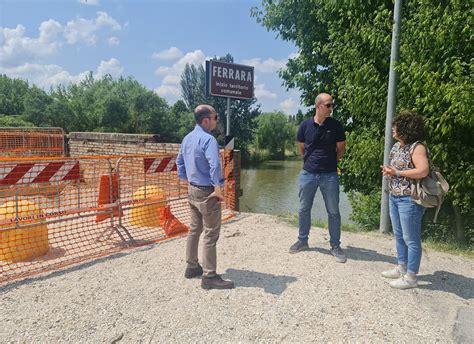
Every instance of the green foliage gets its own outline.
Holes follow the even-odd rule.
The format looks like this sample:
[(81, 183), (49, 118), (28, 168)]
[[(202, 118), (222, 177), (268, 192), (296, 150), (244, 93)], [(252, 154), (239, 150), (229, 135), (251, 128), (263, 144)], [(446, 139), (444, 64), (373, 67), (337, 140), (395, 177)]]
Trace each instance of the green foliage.
[(31, 123), (26, 121), (19, 116), (14, 116), (0, 115), (0, 127), (34, 127), (34, 124)]
[(305, 119), (305, 116), (301, 110), (299, 109), (296, 115), (295, 121), (297, 125), (301, 124), (301, 121), (302, 123)]
[(269, 159), (284, 159), (285, 155), (285, 150), (294, 146), (296, 134), (296, 127), (288, 122), (287, 116), (281, 112), (273, 112), (271, 113), (264, 113), (257, 118), (257, 122), (258, 124), (255, 137), (255, 142), (259, 150), (260, 149), (267, 150), (269, 154)]
[(351, 221), (354, 221), (361, 229), (366, 230), (374, 230), (379, 228), (380, 218), (380, 203), (381, 195), (380, 191), (369, 194), (364, 194), (357, 192), (352, 191), (348, 193), (348, 197), (352, 208), (352, 212), (350, 217)]
[(21, 118), (4, 119), (3, 123), (19, 124), (23, 120), (27, 126), (50, 126), (63, 128), (66, 132), (77, 131), (95, 131), (137, 133), (149, 133), (158, 134), (162, 141), (173, 142), (179, 142), (183, 124), (187, 130), (189, 126), (189, 117), (182, 116), (185, 106), (182, 102), (176, 106), (177, 112), (173, 111), (164, 100), (132, 78), (112, 78), (109, 74), (100, 79), (95, 79), (91, 73), (81, 82), (67, 86), (59, 86), (47, 92), (35, 86), (29, 86), (26, 82), (16, 79), (11, 79), (4, 75), (0, 77), (0, 113), (21, 115)]
[(25, 96), (28, 91), (29, 87), (27, 82), (19, 79), (12, 79), (4, 75), (0, 75), (0, 113), (7, 115), (18, 115), (22, 114), (24, 109), (23, 100)]
[[(343, 173), (342, 182), (347, 191), (355, 191), (367, 195), (380, 189), (381, 175), (378, 166), (382, 163), (388, 78), (392, 29), (393, 2), (384, 0), (363, 1), (343, 0), (262, 0), (262, 9), (254, 8), (251, 14), (269, 30), (276, 31), (282, 39), (294, 42), (299, 50), (299, 55), (288, 62), (286, 68), (280, 74), (288, 88), (299, 88), (302, 92), (302, 99), (306, 106), (312, 105), (314, 96), (321, 91), (332, 93), (339, 107), (334, 115), (344, 123), (348, 132), (347, 153), (342, 162)], [(447, 201), (444, 205), (447, 214), (453, 215), (457, 208), (462, 216), (457, 216), (456, 223), (464, 218), (465, 238), (469, 242), (472, 214), (474, 199), (474, 165), (472, 161), (474, 147), (470, 138), (474, 129), (472, 90), (472, 74), (474, 66), (472, 56), (472, 4), (466, 1), (452, 0), (424, 0), (403, 2), (400, 59), (397, 69), (399, 74), (398, 111), (405, 109), (415, 110), (424, 116), (428, 133), (427, 142), (431, 150), (434, 164), (442, 170), (451, 186)], [(424, 228), (429, 232), (433, 228), (429, 227)], [(373, 211), (378, 212), (379, 208), (375, 207)]]
[(188, 110), (187, 106), (182, 100), (178, 100), (171, 108), (171, 118), (177, 125), (177, 130), (175, 136), (175, 142), (181, 142), (185, 135), (187, 134), (194, 128), (195, 124), (194, 114)]

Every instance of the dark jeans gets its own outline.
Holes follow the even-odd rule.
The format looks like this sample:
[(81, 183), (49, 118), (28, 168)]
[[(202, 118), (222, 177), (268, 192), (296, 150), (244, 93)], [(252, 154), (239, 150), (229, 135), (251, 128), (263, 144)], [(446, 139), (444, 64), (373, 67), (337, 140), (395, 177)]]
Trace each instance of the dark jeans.
[(339, 210), (339, 178), (336, 172), (332, 173), (312, 173), (302, 170), (299, 177), (299, 194), (300, 206), (298, 215), (299, 217), (299, 234), (298, 239), (303, 242), (307, 242), (311, 225), (311, 211), (316, 192), (319, 186), (324, 200), (328, 216), (328, 224), (330, 236), (330, 243), (331, 247), (340, 246), (340, 236), (341, 218)]

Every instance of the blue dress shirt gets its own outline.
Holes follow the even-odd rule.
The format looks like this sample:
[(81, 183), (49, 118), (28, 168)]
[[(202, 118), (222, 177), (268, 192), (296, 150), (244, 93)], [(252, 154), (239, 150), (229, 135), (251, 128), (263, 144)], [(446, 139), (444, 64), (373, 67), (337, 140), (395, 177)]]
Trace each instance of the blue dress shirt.
[(176, 163), (178, 171), (179, 178), (187, 181), (192, 184), (202, 186), (223, 186), (223, 181), (220, 160), (219, 147), (216, 139), (210, 133), (200, 126), (196, 125), (193, 131), (186, 135), (182, 142)]

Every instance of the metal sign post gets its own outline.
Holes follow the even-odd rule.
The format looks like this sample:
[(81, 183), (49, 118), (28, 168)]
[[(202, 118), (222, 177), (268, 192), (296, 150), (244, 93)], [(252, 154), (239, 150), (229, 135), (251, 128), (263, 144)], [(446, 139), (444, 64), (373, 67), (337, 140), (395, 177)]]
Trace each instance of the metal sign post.
[(226, 136), (230, 136), (230, 97), (227, 97), (227, 111), (226, 116), (227, 114), (226, 131)]
[[(394, 15), (394, 20), (392, 36), (391, 55), (389, 75), (388, 96), (386, 114), (385, 136), (384, 153), (384, 159), (383, 163), (385, 166), (389, 164), (389, 156), (392, 140), (392, 134), (391, 130), (393, 117), (396, 109), (397, 77), (397, 73), (394, 67), (399, 58), (399, 40), (401, 21), (401, 14), (402, 0), (395, 0)], [(388, 232), (389, 228), (388, 194), (386, 192), (388, 184), (387, 178), (383, 177), (382, 180), (380, 230), (382, 232)]]

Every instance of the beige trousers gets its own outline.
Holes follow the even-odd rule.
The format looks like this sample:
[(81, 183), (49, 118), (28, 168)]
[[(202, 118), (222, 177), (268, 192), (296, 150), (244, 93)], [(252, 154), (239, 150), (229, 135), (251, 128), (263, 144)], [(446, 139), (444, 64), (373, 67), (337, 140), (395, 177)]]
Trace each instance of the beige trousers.
[(191, 213), (191, 220), (190, 229), (187, 237), (186, 254), (187, 268), (196, 268), (198, 265), (198, 247), (201, 234), (204, 230), (202, 253), (202, 258), (203, 276), (208, 277), (212, 277), (216, 275), (217, 258), (216, 255), (216, 244), (219, 237), (221, 225), (221, 205), (216, 197), (207, 198), (213, 191), (213, 189), (202, 190), (189, 184), (188, 193), (189, 191), (189, 201)]

